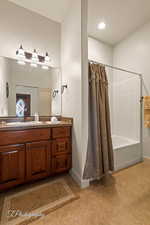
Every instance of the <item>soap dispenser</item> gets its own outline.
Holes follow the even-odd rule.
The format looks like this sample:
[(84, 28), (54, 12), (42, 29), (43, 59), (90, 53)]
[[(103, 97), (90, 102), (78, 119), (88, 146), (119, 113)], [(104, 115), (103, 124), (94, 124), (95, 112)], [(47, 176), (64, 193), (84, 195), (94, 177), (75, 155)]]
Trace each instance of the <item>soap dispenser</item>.
[(39, 117), (38, 113), (35, 113), (34, 118), (35, 116), (35, 121), (38, 122), (39, 122)]

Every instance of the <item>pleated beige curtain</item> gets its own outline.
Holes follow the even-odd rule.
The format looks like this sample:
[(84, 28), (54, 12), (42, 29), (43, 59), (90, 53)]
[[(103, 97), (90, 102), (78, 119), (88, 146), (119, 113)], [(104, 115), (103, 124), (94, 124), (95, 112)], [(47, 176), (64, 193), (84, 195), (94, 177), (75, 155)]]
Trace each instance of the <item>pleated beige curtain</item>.
[(84, 179), (89, 179), (91, 178), (100, 179), (109, 173), (109, 171), (114, 169), (113, 152), (112, 141), (111, 137), (110, 114), (109, 105), (108, 86), (108, 82), (105, 67), (100, 64), (89, 63), (89, 132), (88, 143), (87, 156), (86, 163), (83, 176)]

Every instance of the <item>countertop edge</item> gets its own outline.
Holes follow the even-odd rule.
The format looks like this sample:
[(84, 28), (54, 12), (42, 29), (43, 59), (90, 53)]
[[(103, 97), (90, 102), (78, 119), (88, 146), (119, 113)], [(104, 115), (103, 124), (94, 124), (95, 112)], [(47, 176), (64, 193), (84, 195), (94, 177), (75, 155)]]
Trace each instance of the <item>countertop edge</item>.
[(69, 122), (63, 122), (59, 124), (41, 124), (37, 125), (37, 124), (35, 125), (21, 126), (22, 125), (18, 126), (11, 126), (13, 127), (9, 126), (8, 127), (6, 126), (0, 126), (0, 132), (3, 131), (11, 131), (15, 130), (13, 131), (20, 130), (24, 130), (35, 129), (48, 128), (63, 127), (72, 127), (73, 124)]

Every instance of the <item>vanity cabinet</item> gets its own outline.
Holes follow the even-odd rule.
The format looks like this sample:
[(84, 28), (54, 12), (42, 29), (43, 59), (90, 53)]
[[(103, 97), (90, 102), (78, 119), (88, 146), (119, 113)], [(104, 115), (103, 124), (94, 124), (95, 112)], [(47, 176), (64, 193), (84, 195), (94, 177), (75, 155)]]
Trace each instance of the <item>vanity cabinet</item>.
[(19, 184), (30, 182), (36, 180), (50, 176), (67, 171), (71, 168), (71, 160), (72, 156), (71, 143), (71, 126), (61, 127), (43, 128), (33, 128), (26, 129), (6, 130), (0, 130), (0, 191), (8, 188), (13, 187)]
[(67, 127), (62, 127), (60, 128), (52, 128), (52, 139), (53, 137), (52, 146), (52, 173), (58, 173), (63, 172), (70, 169), (71, 165), (71, 129), (70, 129)]
[(51, 152), (50, 141), (40, 141), (42, 142), (27, 143), (26, 146), (26, 166), (27, 170), (26, 172), (27, 180), (33, 180), (42, 178), (46, 177), (50, 174), (51, 156)]
[(7, 188), (20, 184), (24, 181), (25, 175), (25, 146), (23, 145), (12, 145), (8, 146), (4, 146), (0, 147), (0, 189)]
[(71, 142), (69, 138), (61, 138), (54, 140), (52, 143), (52, 171), (53, 173), (57, 173), (62, 172), (69, 169), (70, 168), (71, 160), (70, 156), (71, 152)]
[(69, 138), (62, 138), (60, 139), (61, 138), (54, 140), (52, 143), (52, 155), (55, 156), (63, 154), (67, 154), (71, 153), (71, 143)]
[(63, 172), (70, 169), (71, 161), (71, 155), (56, 155), (58, 156), (54, 156), (52, 160), (52, 171), (54, 174), (57, 173)]

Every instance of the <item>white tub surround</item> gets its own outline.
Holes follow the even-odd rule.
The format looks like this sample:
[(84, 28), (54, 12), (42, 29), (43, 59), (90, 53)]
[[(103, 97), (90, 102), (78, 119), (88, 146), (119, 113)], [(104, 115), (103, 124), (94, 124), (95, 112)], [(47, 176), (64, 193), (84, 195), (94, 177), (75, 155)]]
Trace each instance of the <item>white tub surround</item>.
[(114, 153), (114, 165), (115, 171), (117, 171), (124, 168), (131, 166), (137, 163), (142, 161), (141, 152), (141, 146), (139, 141), (135, 140), (120, 136), (114, 135), (112, 137)]

